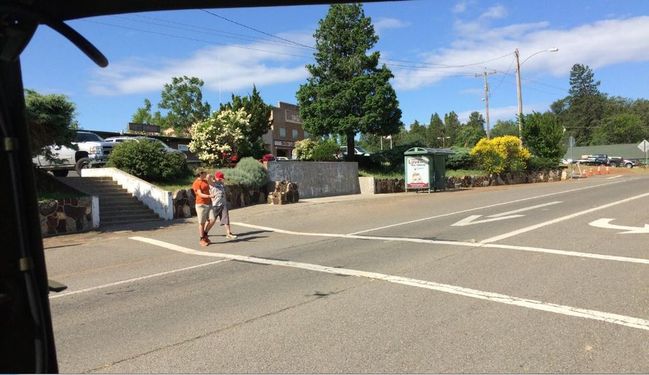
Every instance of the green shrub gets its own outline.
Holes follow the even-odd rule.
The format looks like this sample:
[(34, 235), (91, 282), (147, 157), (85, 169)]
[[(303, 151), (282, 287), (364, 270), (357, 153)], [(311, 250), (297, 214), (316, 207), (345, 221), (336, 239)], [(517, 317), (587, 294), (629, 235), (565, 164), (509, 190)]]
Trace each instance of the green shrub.
[(453, 155), (449, 155), (446, 164), (447, 169), (456, 170), (470, 169), (474, 169), (476, 164), (474, 157), (470, 153), (470, 149), (462, 147), (455, 147), (450, 147), (454, 153)]
[(241, 185), (250, 188), (263, 188), (268, 182), (268, 172), (260, 162), (251, 157), (241, 159), (238, 163), (236, 167), (232, 169), (221, 169), (229, 183)]
[(312, 160), (317, 161), (336, 161), (336, 156), (340, 151), (340, 147), (335, 141), (330, 139), (331, 140), (326, 140), (317, 142), (312, 152)]
[(107, 166), (117, 168), (125, 172), (148, 181), (163, 181), (186, 176), (189, 172), (185, 158), (180, 153), (166, 153), (157, 142), (145, 140), (139, 140), (137, 141), (128, 141), (116, 145), (110, 155), (108, 161)]
[(340, 153), (340, 147), (333, 139), (321, 140), (304, 139), (296, 143), (295, 151), (297, 160), (312, 161), (332, 161), (336, 160), (336, 155)]
[(404, 171), (404, 152), (413, 147), (423, 147), (421, 143), (410, 143), (407, 144), (395, 146), (391, 149), (383, 150), (373, 154), (371, 154), (369, 163), (368, 163), (371, 168), (379, 169), (385, 171)]
[(537, 171), (553, 169), (558, 169), (558, 163), (555, 158), (544, 158), (533, 155), (528, 161), (527, 168), (528, 171)]

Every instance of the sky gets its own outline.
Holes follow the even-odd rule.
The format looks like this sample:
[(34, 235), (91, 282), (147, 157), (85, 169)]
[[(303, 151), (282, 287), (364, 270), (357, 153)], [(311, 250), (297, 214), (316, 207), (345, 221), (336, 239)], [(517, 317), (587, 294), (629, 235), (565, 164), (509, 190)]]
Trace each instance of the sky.
[[(404, 123), (407, 127), (415, 121), (428, 125), (432, 114), (444, 115), (454, 110), (464, 122), (474, 110), (485, 115), (484, 71), (488, 73), (490, 127), (500, 120), (514, 120), (517, 112), (515, 50), (519, 49), (523, 112), (545, 112), (553, 102), (568, 95), (570, 70), (574, 64), (588, 65), (601, 83), (600, 91), (609, 95), (634, 99), (649, 98), (649, 1), (644, 0), (444, 1), (420, 0), (363, 4), (365, 15), (370, 17), (379, 39), (373, 50), (380, 52), (381, 60), (393, 72), (392, 84), (396, 91)], [(279, 101), (297, 104), (295, 93), (310, 75), (304, 66), (314, 63), (314, 32), (327, 13), (329, 5), (190, 10), (142, 13), (81, 19), (67, 22), (98, 48), (109, 59), (109, 66), (101, 69), (63, 37), (45, 26), (40, 26), (21, 58), (24, 87), (45, 94), (64, 94), (74, 103), (80, 127), (87, 130), (124, 131), (139, 106), (148, 98), (157, 108), (163, 86), (176, 76), (194, 76), (204, 80), (203, 99), (216, 109), (234, 95), (249, 96), (254, 84), (267, 104), (277, 105)]]

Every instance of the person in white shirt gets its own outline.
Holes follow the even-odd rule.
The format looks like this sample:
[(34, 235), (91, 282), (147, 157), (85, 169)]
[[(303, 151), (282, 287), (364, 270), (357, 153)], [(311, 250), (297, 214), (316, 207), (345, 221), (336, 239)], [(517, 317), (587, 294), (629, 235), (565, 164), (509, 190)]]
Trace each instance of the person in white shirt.
[(226, 191), (224, 183), (224, 174), (220, 171), (216, 171), (213, 177), (210, 175), (208, 179), (209, 189), (211, 199), (214, 218), (219, 220), (220, 224), (224, 226), (226, 231), (226, 239), (237, 239), (236, 235), (232, 233), (230, 223), (228, 207), (227, 206)]

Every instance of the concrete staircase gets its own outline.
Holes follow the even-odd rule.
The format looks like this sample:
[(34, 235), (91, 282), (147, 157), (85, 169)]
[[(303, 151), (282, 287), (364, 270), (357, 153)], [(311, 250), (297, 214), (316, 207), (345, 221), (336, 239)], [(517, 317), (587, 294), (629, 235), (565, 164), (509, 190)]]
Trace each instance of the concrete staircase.
[(86, 194), (99, 197), (100, 215), (100, 226), (156, 221), (161, 221), (160, 217), (109, 177), (59, 177), (58, 180), (67, 185)]

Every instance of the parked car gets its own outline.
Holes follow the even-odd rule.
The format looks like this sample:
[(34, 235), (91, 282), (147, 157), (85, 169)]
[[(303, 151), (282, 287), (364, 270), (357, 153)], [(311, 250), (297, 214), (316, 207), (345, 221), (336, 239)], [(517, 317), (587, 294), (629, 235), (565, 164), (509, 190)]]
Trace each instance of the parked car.
[[(365, 150), (361, 147), (360, 146), (356, 146), (354, 147), (355, 151), (354, 154), (357, 156), (370, 156), (370, 153)], [(343, 155), (347, 155), (347, 146), (341, 146), (341, 151)]]
[(580, 164), (591, 165), (609, 165), (609, 158), (607, 154), (595, 154), (593, 155), (589, 155), (585, 157), (582, 157), (582, 159), (578, 161)]
[(67, 176), (69, 171), (76, 170), (79, 174), (81, 169), (105, 164), (114, 144), (106, 141), (96, 134), (91, 132), (78, 130), (80, 131), (76, 131), (75, 140), (71, 143), (77, 146), (77, 150), (69, 147), (56, 145), (48, 146), (50, 152), (53, 158), (48, 158), (44, 154), (36, 156), (32, 160), (35, 165), (39, 168), (50, 171), (57, 177), (63, 177)]
[(632, 160), (624, 159), (623, 157), (615, 156), (610, 156), (609, 161), (610, 165), (618, 167), (634, 168), (632, 167), (637, 166), (637, 162), (636, 162)]
[(121, 143), (127, 141), (139, 141), (143, 140), (152, 141), (158, 143), (162, 147), (165, 152), (170, 153), (175, 153), (182, 154), (186, 160), (187, 156), (184, 152), (179, 150), (172, 148), (162, 141), (156, 138), (149, 137), (143, 136), (116, 136), (114, 137), (110, 137), (105, 139), (106, 142), (115, 143)]

